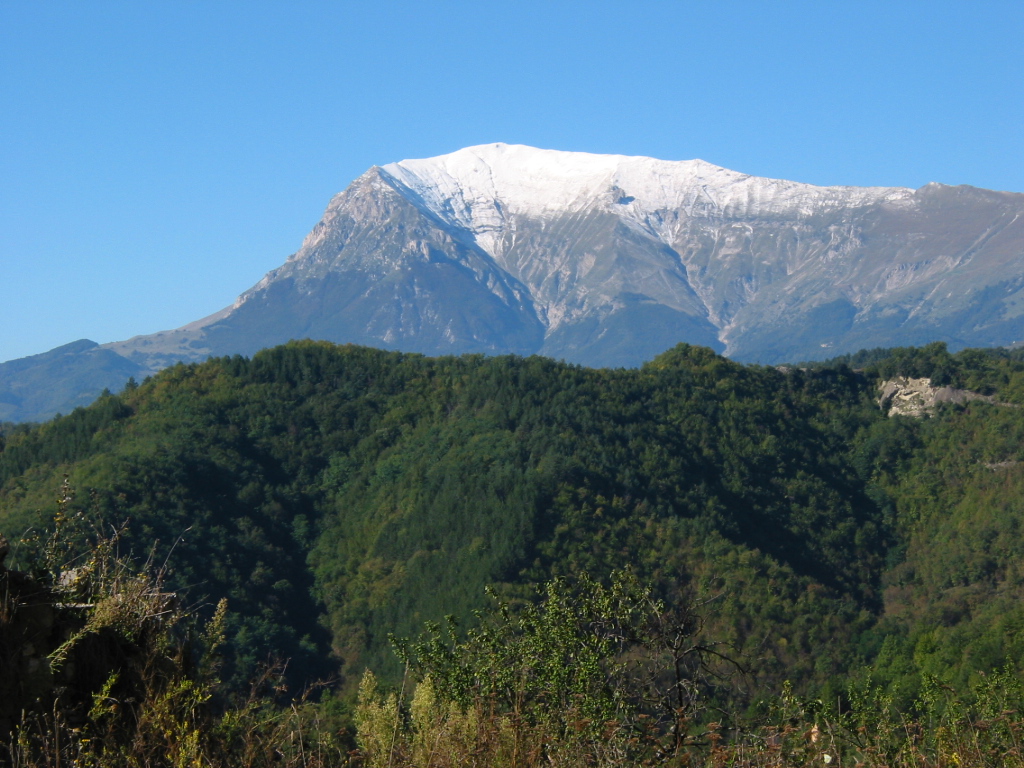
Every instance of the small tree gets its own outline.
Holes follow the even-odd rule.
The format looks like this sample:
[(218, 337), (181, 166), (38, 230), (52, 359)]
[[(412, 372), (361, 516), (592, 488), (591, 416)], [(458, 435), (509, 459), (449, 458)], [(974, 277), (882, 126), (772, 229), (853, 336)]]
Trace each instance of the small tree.
[[(500, 752), (510, 764), (529, 765), (541, 759), (565, 765), (663, 765), (682, 758), (686, 749), (701, 742), (705, 734), (693, 726), (705, 706), (703, 695), (712, 676), (713, 661), (731, 661), (716, 646), (702, 642), (699, 606), (692, 601), (670, 610), (630, 574), (619, 571), (606, 587), (585, 575), (574, 586), (559, 578), (547, 584), (538, 601), (517, 611), (500, 600), (491, 614), (477, 616), (481, 624), (459, 641), (454, 620), (444, 628), (432, 624), (418, 641), (395, 644), (419, 683), (412, 696), (414, 714), (408, 722), (397, 715), (397, 698), (386, 698), (367, 682), (360, 701), (360, 743), (371, 764), (380, 763), (379, 746), (386, 736), (365, 726), (379, 721), (381, 711), (393, 712), (388, 764), (453, 765), (459, 760), (435, 762), (439, 755), (457, 753), (474, 765), (472, 756), (488, 755), (478, 764), (501, 765)], [(465, 724), (468, 717), (475, 723), (475, 742)]]

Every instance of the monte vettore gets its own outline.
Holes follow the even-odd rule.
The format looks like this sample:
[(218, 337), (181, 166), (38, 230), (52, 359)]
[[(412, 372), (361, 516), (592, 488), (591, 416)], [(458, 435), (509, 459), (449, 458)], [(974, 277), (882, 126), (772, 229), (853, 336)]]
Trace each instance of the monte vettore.
[(432, 354), (540, 354), (592, 366), (636, 366), (681, 341), (710, 347), (740, 361), (772, 363), (826, 358), (864, 348), (945, 342), (952, 348), (1013, 345), (1024, 338), (1024, 194), (931, 183), (917, 190), (886, 187), (825, 187), (750, 176), (702, 162), (553, 151), (491, 143), (428, 159), (408, 160), (372, 168), (331, 200), (324, 215), (295, 254), (224, 310), (181, 328), (103, 345), (83, 341), (0, 366), (0, 420), (37, 420), (88, 402), (104, 387), (120, 388), (128, 375), (145, 376), (179, 360), (198, 361), (212, 355), (246, 354), (296, 338), (311, 338)]

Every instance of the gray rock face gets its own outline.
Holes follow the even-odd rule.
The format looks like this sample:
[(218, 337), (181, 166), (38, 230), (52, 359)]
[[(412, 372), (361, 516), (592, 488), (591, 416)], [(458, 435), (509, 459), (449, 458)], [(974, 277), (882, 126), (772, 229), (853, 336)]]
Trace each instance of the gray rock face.
[(594, 366), (637, 366), (680, 341), (709, 346), (738, 360), (768, 363), (820, 359), (865, 348), (946, 341), (949, 347), (1010, 345), (1024, 339), (1024, 194), (930, 184), (920, 189), (824, 187), (747, 176), (699, 161), (669, 162), (654, 159), (558, 152), (497, 144), (372, 169), (335, 197), (298, 252), (223, 311), (179, 329), (105, 345), (91, 351), (93, 367), (100, 353), (114, 355), (145, 373), (179, 360), (199, 360), (211, 355), (247, 353), (295, 338), (315, 338), (433, 354), (488, 353), (544, 354)]

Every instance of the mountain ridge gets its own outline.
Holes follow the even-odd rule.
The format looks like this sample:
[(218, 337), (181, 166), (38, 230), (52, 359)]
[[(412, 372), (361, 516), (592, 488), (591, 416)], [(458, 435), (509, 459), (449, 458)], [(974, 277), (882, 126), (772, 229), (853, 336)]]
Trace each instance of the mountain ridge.
[(262, 348), (304, 337), (431, 354), (539, 354), (592, 366), (636, 366), (681, 341), (707, 346), (740, 361), (774, 363), (819, 359), (871, 347), (947, 342), (950, 347), (1010, 345), (1024, 337), (1024, 194), (930, 184), (916, 190), (900, 187), (825, 187), (746, 175), (699, 160), (678, 161), (544, 150), (518, 145), (488, 144), (436, 157), (374, 166), (331, 199), (323, 216), (294, 254), (225, 309), (180, 328), (99, 346), (147, 374), (180, 360), (199, 361), (211, 355), (252, 354)]

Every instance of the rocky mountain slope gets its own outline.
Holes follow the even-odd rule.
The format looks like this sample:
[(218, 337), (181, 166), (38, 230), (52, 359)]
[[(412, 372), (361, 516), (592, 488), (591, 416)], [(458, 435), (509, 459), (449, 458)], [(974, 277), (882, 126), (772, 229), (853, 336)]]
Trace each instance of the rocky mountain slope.
[[(433, 354), (488, 353), (541, 354), (594, 366), (634, 366), (681, 341), (709, 346), (739, 360), (768, 363), (822, 358), (867, 347), (947, 342), (951, 347), (1009, 345), (1024, 337), (1024, 194), (930, 184), (920, 189), (825, 187), (748, 176), (700, 161), (669, 162), (649, 158), (562, 152), (492, 143), (425, 160), (408, 160), (371, 169), (335, 198), (298, 252), (223, 311), (180, 329), (101, 346), (98, 351), (114, 353), (145, 375), (175, 361), (254, 351), (295, 338), (307, 337)], [(25, 408), (12, 393), (8, 363), (0, 367), (0, 418), (35, 418), (49, 414)]]

